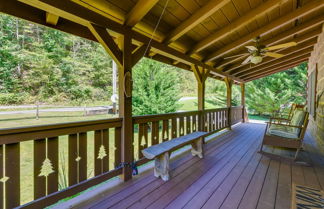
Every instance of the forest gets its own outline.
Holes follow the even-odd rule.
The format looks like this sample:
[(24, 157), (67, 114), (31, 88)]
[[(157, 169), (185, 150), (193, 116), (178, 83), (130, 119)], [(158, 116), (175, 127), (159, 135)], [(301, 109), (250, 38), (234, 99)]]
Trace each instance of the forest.
[[(109, 102), (112, 94), (112, 60), (101, 46), (97, 43), (55, 30), (24, 21), (1, 13), (0, 18), (0, 105), (32, 104), (39, 102), (46, 104), (73, 104), (78, 105), (95, 101)], [(135, 115), (164, 113), (182, 110), (178, 100), (183, 97), (196, 96), (196, 83), (193, 73), (148, 59), (144, 58), (133, 69), (134, 88), (133, 93), (133, 110)], [(306, 99), (307, 64), (303, 63), (298, 67), (257, 80), (247, 83), (246, 88), (246, 102), (249, 113), (260, 115), (270, 115), (291, 103), (305, 103)], [(206, 102), (213, 107), (221, 107), (225, 106), (226, 90), (224, 82), (208, 78), (206, 86)], [(233, 105), (240, 105), (240, 86), (234, 86), (233, 95)], [(192, 109), (196, 108), (194, 102)]]

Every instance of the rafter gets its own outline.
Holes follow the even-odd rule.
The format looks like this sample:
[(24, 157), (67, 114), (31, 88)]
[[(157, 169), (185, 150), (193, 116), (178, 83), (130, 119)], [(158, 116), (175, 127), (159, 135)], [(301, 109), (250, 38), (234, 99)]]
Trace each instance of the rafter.
[(131, 27), (135, 26), (138, 22), (140, 22), (143, 17), (152, 9), (159, 0), (139, 0), (129, 13), (127, 14), (125, 24)]
[(293, 55), (288, 57), (284, 59), (279, 59), (265, 65), (251, 70), (243, 73), (240, 73), (238, 76), (243, 78), (250, 75), (257, 73), (261, 71), (263, 71), (267, 69), (271, 70), (271, 68), (276, 66), (276, 65), (288, 63), (300, 58), (306, 55), (308, 55), (312, 52), (313, 48), (314, 47), (308, 47), (310, 48), (301, 51), (301, 52), (293, 54)]
[(46, 23), (51, 25), (55, 25), (53, 26), (57, 25), (59, 18), (59, 16), (46, 12)]
[(252, 39), (258, 36), (260, 36), (268, 34), (277, 29), (285, 25), (289, 24), (293, 21), (306, 15), (311, 13), (324, 7), (324, 0), (314, 0), (302, 7), (297, 9), (294, 11), (290, 13), (271, 22), (265, 26), (253, 32), (252, 32), (238, 40), (233, 42), (210, 54), (204, 61), (208, 62), (221, 57), (226, 54), (243, 46), (247, 43)]
[(210, 0), (208, 3), (201, 8), (196, 11), (196, 12), (183, 22), (170, 33), (164, 41), (164, 42), (168, 44), (175, 41), (176, 40), (182, 36), (204, 20), (213, 14), (218, 10), (231, 1), (232, 0)]
[(290, 63), (289, 65), (281, 66), (280, 66), (277, 68), (272, 69), (272, 71), (270, 72), (268, 72), (254, 76), (249, 77), (245, 79), (245, 82), (248, 82), (254, 80), (270, 75), (287, 70), (291, 68), (295, 67), (304, 62), (308, 60), (308, 58), (304, 58), (306, 59), (302, 59), (294, 63)]
[[(263, 45), (273, 45), (287, 40), (297, 34), (302, 33), (306, 31), (321, 25), (324, 21), (324, 15), (321, 15), (293, 28), (281, 33), (278, 35), (272, 38), (266, 40), (262, 40)], [(237, 62), (247, 57), (245, 55), (244, 57), (234, 58), (236, 59), (225, 60), (221, 61), (217, 66), (219, 68), (223, 68), (227, 65)], [(240, 54), (246, 52), (245, 48), (240, 51), (236, 54)], [(225, 67), (224, 73), (225, 72), (227, 72)]]
[(239, 18), (212, 34), (205, 38), (201, 41), (199, 42), (191, 49), (189, 54), (194, 54), (192, 53), (198, 52), (212, 45), (216, 42), (227, 36), (231, 33), (247, 25), (260, 16), (276, 7), (280, 2), (287, 1), (285, 0), (268, 0), (267, 2), (263, 3), (260, 4), (260, 5), (243, 16)]
[[(321, 33), (321, 29), (317, 29), (317, 30), (312, 31), (302, 36), (296, 38), (290, 41), (295, 41), (297, 44), (297, 46), (281, 49), (275, 52), (280, 53), (286, 56), (301, 50), (317, 43), (317, 36)], [(240, 72), (244, 72), (251, 67), (247, 64), (248, 65), (243, 65), (240, 63), (230, 66), (228, 70), (224, 70), (224, 72), (227, 72), (234, 75)], [(252, 67), (254, 68), (272, 61), (276, 59), (276, 58), (269, 57), (265, 57), (262, 62), (262, 63), (255, 65)]]

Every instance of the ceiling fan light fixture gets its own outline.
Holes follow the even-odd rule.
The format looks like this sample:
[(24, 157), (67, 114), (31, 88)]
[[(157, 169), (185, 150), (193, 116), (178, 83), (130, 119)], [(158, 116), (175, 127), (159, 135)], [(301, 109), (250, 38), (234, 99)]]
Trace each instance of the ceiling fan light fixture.
[(262, 61), (262, 57), (260, 56), (253, 56), (251, 59), (251, 63), (256, 64), (263, 62)]

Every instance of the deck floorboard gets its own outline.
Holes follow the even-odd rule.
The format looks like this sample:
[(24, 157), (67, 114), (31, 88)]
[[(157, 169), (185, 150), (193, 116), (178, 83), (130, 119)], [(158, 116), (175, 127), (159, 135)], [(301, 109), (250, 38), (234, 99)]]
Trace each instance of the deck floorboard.
[[(200, 208), (245, 209), (265, 209), (270, 208), (281, 209), (290, 208), (291, 200), (291, 187), (293, 183), (324, 189), (324, 167), (321, 163), (323, 154), (315, 151), (314, 144), (309, 134), (306, 135), (305, 144), (305, 151), (302, 151), (300, 159), (311, 162), (311, 166), (304, 166), (277, 159), (271, 159), (258, 153), (263, 136), (265, 126), (261, 124), (246, 123), (235, 126), (232, 131), (205, 145), (206, 150), (204, 159), (193, 157), (188, 152), (171, 161), (172, 176), (171, 180), (166, 182), (154, 177), (152, 168), (132, 180), (121, 185), (85, 206), (84, 208), (100, 209), (105, 208), (150, 208), (154, 209), (165, 208), (185, 208), (196, 209)], [(292, 151), (275, 148), (267, 146), (266, 150), (280, 155), (292, 155)]]

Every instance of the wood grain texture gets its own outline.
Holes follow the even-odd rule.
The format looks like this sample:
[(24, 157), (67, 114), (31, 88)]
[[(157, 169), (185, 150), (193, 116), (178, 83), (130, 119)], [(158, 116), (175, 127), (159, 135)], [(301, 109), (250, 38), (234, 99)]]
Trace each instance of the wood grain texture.
[[(242, 209), (263, 208), (289, 208), (290, 202), (291, 186), (292, 182), (321, 187), (320, 177), (324, 175), (318, 164), (313, 164), (313, 167), (306, 167), (272, 159), (257, 153), (262, 137), (265, 126), (260, 124), (242, 123), (241, 125), (235, 126), (229, 134), (222, 137), (205, 145), (207, 147), (205, 158), (201, 160), (194, 158), (181, 157), (178, 161), (171, 162), (170, 167), (172, 170), (172, 177), (168, 182), (164, 182), (155, 178), (150, 172), (145, 176), (131, 182), (120, 190), (93, 202), (90, 208), (174, 208), (222, 208), (227, 209), (238, 208)], [(284, 151), (274, 149), (270, 149), (266, 151), (272, 151), (276, 153), (284, 153)], [(314, 140), (307, 135), (306, 142)], [(216, 142), (221, 143), (216, 146)], [(308, 150), (308, 146), (304, 148)], [(320, 159), (324, 159), (323, 155)], [(229, 140), (226, 142), (222, 140)]]

